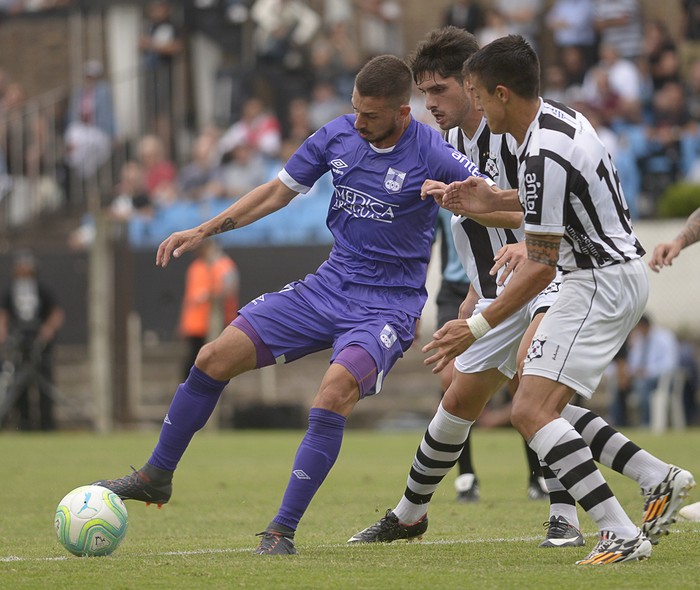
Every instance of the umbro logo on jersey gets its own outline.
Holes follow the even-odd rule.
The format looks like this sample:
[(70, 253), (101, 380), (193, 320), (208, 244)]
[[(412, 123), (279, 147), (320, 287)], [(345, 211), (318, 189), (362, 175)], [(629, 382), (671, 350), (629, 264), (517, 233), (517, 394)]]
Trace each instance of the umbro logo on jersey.
[(303, 470), (299, 469), (297, 469), (292, 472), (294, 476), (301, 480), (311, 480), (310, 476), (306, 474)]
[(342, 169), (349, 167), (342, 159), (335, 159), (330, 162), (332, 168), (332, 172), (337, 175), (345, 174)]
[(164, 423), (167, 424), (172, 425), (172, 423), (170, 419), (168, 414), (167, 413), (164, 419)]

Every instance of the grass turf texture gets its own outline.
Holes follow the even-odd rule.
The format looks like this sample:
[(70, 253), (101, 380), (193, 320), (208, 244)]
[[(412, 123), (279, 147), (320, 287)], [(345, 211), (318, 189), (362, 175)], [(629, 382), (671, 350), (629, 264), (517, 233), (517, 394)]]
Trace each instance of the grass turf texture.
[[(119, 549), (107, 558), (79, 558), (69, 555), (56, 541), (52, 520), (56, 504), (67, 491), (100, 478), (120, 476), (128, 472), (129, 462), (140, 467), (155, 442), (157, 433), (123, 433), (107, 436), (67, 433), (48, 435), (0, 434), (3, 476), (0, 488), (0, 589), (20, 589), (108, 587), (115, 590), (137, 588), (331, 588), (335, 589), (450, 588), (632, 588), (698, 588), (700, 572), (700, 525), (679, 522), (654, 550), (650, 561), (603, 567), (574, 566), (594, 546), (595, 525), (579, 510), (587, 547), (572, 549), (539, 549), (548, 503), (526, 499), (526, 465), (521, 438), (511, 429), (476, 431), (472, 445), (481, 487), (480, 503), (455, 504), (452, 472), (435, 495), (430, 511), (430, 526), (422, 542), (382, 545), (346, 546), (345, 541), (355, 532), (373, 523), (399, 500), (421, 432), (388, 433), (348, 431), (339, 460), (312, 503), (297, 533), (298, 556), (271, 557), (252, 555), (257, 537), (277, 511), (302, 432), (206, 432), (198, 434), (175, 475), (173, 500), (161, 510), (129, 501), (129, 534)], [(625, 434), (658, 456), (700, 474), (700, 429), (655, 436), (637, 430)], [(643, 502), (636, 483), (604, 468), (603, 472), (632, 519), (639, 521)], [(690, 501), (700, 501), (700, 491), (692, 491)]]

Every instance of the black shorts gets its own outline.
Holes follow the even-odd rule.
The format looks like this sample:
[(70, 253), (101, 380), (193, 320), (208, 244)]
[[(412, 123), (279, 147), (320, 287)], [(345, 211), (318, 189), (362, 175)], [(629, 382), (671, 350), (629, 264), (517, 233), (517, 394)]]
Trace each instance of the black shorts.
[(458, 318), (459, 308), (468, 294), (470, 285), (469, 283), (443, 281), (436, 299), (438, 314), (437, 320), (438, 320), (437, 326), (442, 327), (446, 322)]

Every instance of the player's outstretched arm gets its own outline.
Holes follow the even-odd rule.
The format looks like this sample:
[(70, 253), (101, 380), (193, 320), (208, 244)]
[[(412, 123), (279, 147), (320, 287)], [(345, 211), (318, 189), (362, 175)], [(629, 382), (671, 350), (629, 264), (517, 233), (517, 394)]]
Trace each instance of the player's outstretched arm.
[(247, 225), (286, 206), (298, 193), (288, 187), (277, 178), (252, 190), (221, 213), (213, 218), (191, 229), (173, 233), (161, 243), (157, 251), (156, 264), (165, 267), (169, 262), (171, 257), (178, 258), (183, 254), (194, 249), (206, 238)]
[(452, 209), (444, 205), (445, 195), (449, 185), (439, 181), (429, 179), (424, 182), (421, 191), (421, 198), (425, 199), (431, 197), (435, 200), (438, 205), (458, 215), (469, 217), (478, 223), (487, 227), (492, 227), (516, 229), (519, 228), (522, 222), (522, 211), (499, 211), (480, 213), (472, 212), (467, 215)]
[(679, 234), (671, 242), (661, 243), (655, 247), (651, 258), (649, 262), (649, 266), (654, 272), (658, 272), (665, 266), (671, 266), (673, 261), (680, 253), (682, 249), (700, 240), (700, 207), (690, 215), (683, 228)]
[(456, 214), (468, 217), (502, 211), (523, 212), (515, 189), (503, 190), (487, 182), (484, 178), (473, 176), (462, 181), (454, 182), (447, 186), (441, 205)]

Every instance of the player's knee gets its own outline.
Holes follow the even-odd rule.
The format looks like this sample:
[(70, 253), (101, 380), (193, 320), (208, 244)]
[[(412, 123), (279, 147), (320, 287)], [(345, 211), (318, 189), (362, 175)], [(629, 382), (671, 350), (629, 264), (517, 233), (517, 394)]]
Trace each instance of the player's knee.
[(359, 399), (359, 392), (357, 386), (350, 386), (344, 383), (337, 383), (324, 383), (314, 399), (313, 406), (335, 412), (345, 416), (349, 415)]
[(514, 428), (522, 433), (529, 431), (529, 425), (535, 420), (535, 413), (532, 406), (522, 403), (522, 401), (517, 395), (513, 400), (511, 412), (511, 422)]
[(202, 371), (214, 379), (221, 380), (228, 380), (243, 372), (254, 368), (254, 362), (246, 362), (245, 359), (241, 359), (234, 349), (223, 344), (219, 338), (213, 341), (204, 345), (200, 350), (195, 361), (195, 365)]

